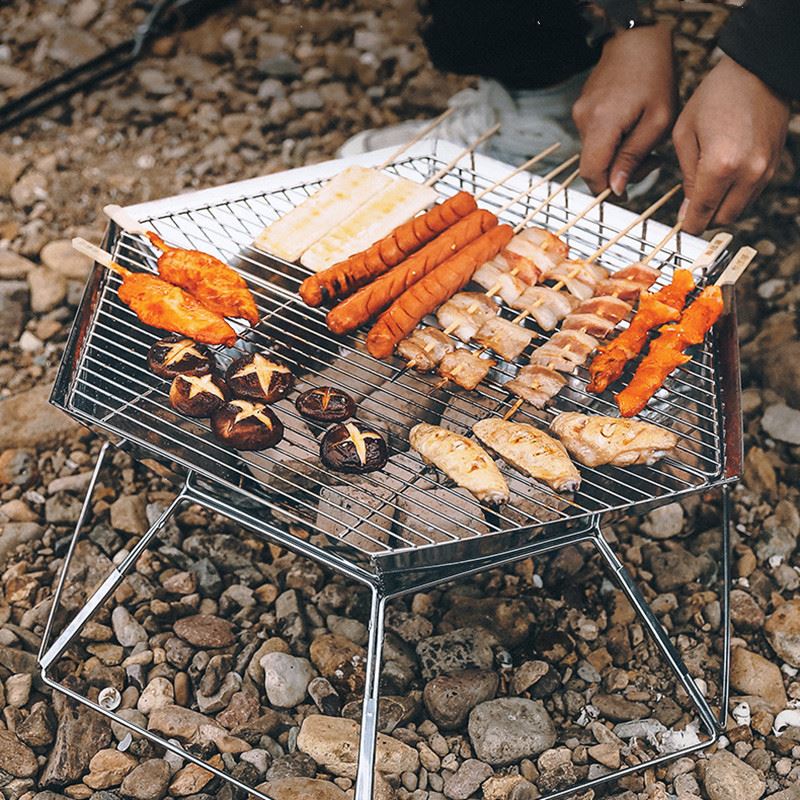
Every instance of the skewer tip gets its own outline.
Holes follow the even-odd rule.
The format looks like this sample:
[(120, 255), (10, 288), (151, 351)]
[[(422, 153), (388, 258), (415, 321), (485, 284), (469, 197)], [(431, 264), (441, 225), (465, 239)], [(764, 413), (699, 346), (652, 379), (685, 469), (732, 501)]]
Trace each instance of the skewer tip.
[(147, 228), (134, 218), (131, 213), (127, 211), (117, 204), (109, 204), (103, 207), (104, 213), (114, 222), (126, 232), (135, 235), (142, 235), (147, 232)]

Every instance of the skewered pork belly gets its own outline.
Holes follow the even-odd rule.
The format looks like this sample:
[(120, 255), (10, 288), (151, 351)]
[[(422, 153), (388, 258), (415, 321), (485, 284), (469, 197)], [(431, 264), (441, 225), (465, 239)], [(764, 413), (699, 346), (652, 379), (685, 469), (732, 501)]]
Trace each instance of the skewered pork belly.
[(400, 342), (397, 348), (397, 353), (402, 357), (413, 363), (414, 368), (421, 372), (428, 372), (434, 370), (444, 357), (455, 349), (452, 339), (437, 328), (430, 326), (414, 330), (410, 336)]
[(490, 369), (498, 363), (492, 359), (482, 358), (474, 352), (460, 347), (444, 357), (439, 365), (438, 373), (444, 378), (455, 383), (465, 389), (472, 391), (484, 380)]
[(452, 333), (464, 342), (469, 342), (485, 322), (499, 313), (499, 307), (493, 300), (482, 293), (474, 292), (459, 292), (453, 296), (436, 311), (437, 318), (444, 329), (452, 328)]
[(610, 277), (615, 280), (629, 280), (641, 285), (643, 291), (649, 289), (659, 278), (660, 272), (656, 269), (639, 262), (636, 262), (613, 273)]
[(610, 334), (615, 328), (615, 323), (596, 314), (584, 314), (574, 313), (567, 316), (562, 324), (561, 330), (579, 330), (598, 338), (604, 338)]
[(616, 324), (627, 316), (632, 311), (632, 306), (623, 300), (615, 296), (605, 295), (596, 295), (591, 298), (583, 302), (574, 310), (573, 314), (593, 314), (601, 317)]
[(565, 377), (553, 369), (546, 366), (535, 364), (530, 364), (521, 368), (516, 377), (505, 384), (504, 389), (508, 390), (537, 408), (543, 408), (546, 402), (557, 394), (563, 388), (567, 381)]
[(573, 310), (577, 304), (577, 300), (565, 292), (560, 292), (545, 286), (531, 286), (522, 294), (512, 306), (516, 310), (530, 310), (530, 315), (543, 330), (551, 330), (555, 328), (559, 321)]
[(531, 425), (504, 420), (500, 418), (487, 418), (473, 424), (473, 431), (482, 443), (519, 471), (544, 482), (554, 490), (560, 492), (575, 491), (580, 487), (580, 474), (561, 443), (544, 432)]
[(483, 265), (473, 274), (472, 280), (488, 291), (499, 286), (495, 293), (508, 305), (513, 307), (518, 297), (524, 292), (528, 285), (517, 275), (512, 275), (507, 262), (501, 254)]
[(426, 463), (433, 464), (459, 485), (468, 490), (481, 502), (497, 505), (507, 502), (509, 498), (508, 486), (495, 463), (488, 453), (475, 442), (465, 437), (441, 427), (422, 423), (413, 427), (410, 433), (410, 443)]
[(554, 234), (554, 233), (543, 228), (533, 226), (523, 229), (518, 235), (520, 239), (545, 251), (550, 256), (566, 259), (569, 253), (569, 247), (566, 242)]
[(602, 416), (590, 416), (575, 412), (566, 412), (558, 415), (552, 422), (550, 427), (575, 459), (586, 466), (593, 467), (608, 464), (616, 466), (628, 466), (638, 464), (651, 465), (671, 452), (678, 443), (677, 434), (643, 421)]
[(587, 264), (579, 261), (563, 260), (546, 270), (542, 276), (542, 280), (563, 282), (568, 292), (582, 301), (586, 301), (594, 295), (596, 285), (608, 276), (607, 270), (594, 264)]
[(486, 321), (480, 328), (475, 336), (474, 341), (483, 346), (492, 350), (504, 359), (510, 361), (519, 356), (532, 341), (534, 332), (517, 323), (507, 320), (500, 316), (496, 316)]
[[(552, 234), (537, 228), (526, 228), (517, 234), (507, 246), (507, 250), (524, 258), (537, 269), (540, 274), (555, 265), (568, 254), (564, 252), (564, 243)], [(553, 240), (559, 243), (551, 249), (550, 245)]]
[(557, 333), (546, 343), (535, 351), (539, 354), (551, 354), (557, 356), (564, 356), (575, 365), (581, 365), (599, 344), (598, 340), (588, 334), (578, 330), (562, 330)]

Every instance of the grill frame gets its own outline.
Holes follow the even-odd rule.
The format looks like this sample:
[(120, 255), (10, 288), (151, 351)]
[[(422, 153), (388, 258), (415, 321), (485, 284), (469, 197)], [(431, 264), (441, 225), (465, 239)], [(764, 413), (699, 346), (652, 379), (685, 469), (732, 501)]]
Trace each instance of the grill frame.
[[(485, 558), (565, 528), (573, 530), (591, 526), (593, 518), (649, 509), (688, 494), (709, 490), (735, 478), (739, 472), (736, 443), (726, 419), (737, 406), (738, 387), (729, 365), (738, 365), (734, 327), (725, 324), (680, 375), (669, 380), (682, 389), (678, 399), (668, 390), (644, 416), (674, 429), (670, 408), (686, 416), (688, 402), (709, 410), (684, 423), (695, 431), (681, 440), (682, 456), (695, 457), (698, 466), (690, 467), (685, 461), (668, 459), (652, 468), (581, 468), (584, 486), (571, 504), (535, 482), (510, 472), (519, 485), (537, 492), (534, 508), (552, 516), (540, 520), (530, 514), (517, 520), (502, 510), (491, 533), (427, 543), (393, 522), (403, 485), (388, 507), (371, 513), (377, 524), (404, 538), (391, 540), (379, 551), (328, 537), (324, 551), (376, 574), (439, 566), (444, 563)], [(245, 463), (213, 443), (204, 423), (187, 421), (167, 409), (166, 383), (147, 372), (142, 353), (154, 338), (112, 294), (120, 279), (97, 265), (91, 276), (72, 331), (52, 397), (56, 405), (113, 440), (123, 440), (139, 454), (169, 464), (177, 474), (205, 478), (203, 490), (229, 502), (275, 504), (236, 484), (249, 481), (246, 463), (271, 463), (274, 453), (246, 457)], [(131, 214), (149, 223), (170, 242), (213, 250), (242, 267), (264, 270), (293, 283), (286, 287), (249, 275), (260, 304), (291, 311), (291, 320), (275, 317), (291, 329), (292, 345), (301, 345), (294, 318), (318, 335), (323, 329), (324, 309), (307, 309), (292, 289), (309, 272), (246, 246), (265, 222), (263, 204), (275, 215), (311, 191), (328, 174), (338, 171), (346, 161), (335, 162), (131, 208)], [(572, 228), (567, 237), (572, 249), (585, 255), (628, 223), (634, 214), (603, 203)], [(462, 189), (478, 191), (508, 172), (509, 167), (485, 156), (474, 155), (435, 184), (442, 197)], [(398, 174), (423, 180), (459, 152), (454, 145), (437, 141), (417, 144), (393, 168)], [(619, 267), (660, 240), (668, 228), (651, 220), (642, 224), (606, 253), (603, 264)], [(156, 269), (152, 251), (111, 224), (104, 242), (123, 266)], [(501, 415), (512, 401), (491, 399), (500, 391), (496, 377), (512, 376), (504, 363), (476, 393), (454, 392), (460, 403), (473, 406), (473, 421), (495, 409)], [(553, 409), (617, 412), (607, 398), (586, 395), (584, 369), (552, 403)], [(662, 266), (666, 283), (671, 267), (688, 265), (706, 246), (702, 240), (680, 234), (675, 245), (654, 260)], [(586, 205), (591, 198), (570, 188), (536, 220), (554, 228)], [(159, 399), (142, 410), (138, 431), (111, 422), (114, 417), (132, 425), (131, 416), (113, 412), (108, 390), (99, 386), (101, 376), (105, 385), (130, 385), (127, 409)], [(483, 198), (485, 207), (498, 207), (534, 180), (522, 174)], [(196, 455), (203, 446), (236, 463), (225, 480)], [(504, 218), (514, 223), (553, 188), (544, 184), (527, 200), (516, 203)], [(524, 406), (514, 419), (545, 424), (552, 414)], [(139, 350), (115, 375), (109, 362), (127, 346)], [(293, 518), (307, 527), (314, 504), (306, 498)], [(416, 479), (427, 489), (437, 476), (415, 463)], [(335, 337), (325, 331), (324, 351), (330, 355), (339, 341), (352, 342), (354, 337)], [(384, 475), (378, 472), (362, 481), (373, 498)], [(173, 435), (148, 441), (148, 421)], [(702, 283), (724, 266), (725, 253), (697, 281)], [(174, 440), (187, 429), (201, 432), (181, 446)], [(238, 225), (238, 243), (231, 232), (224, 240), (216, 229)], [(366, 356), (358, 356), (375, 369), (386, 373), (386, 367)], [(292, 420), (280, 414), (288, 428), (301, 419), (295, 412)], [(303, 444), (311, 455), (317, 445), (306, 437)], [(340, 500), (347, 492), (334, 487), (329, 491)], [(379, 163), (380, 153), (358, 161)], [(272, 314), (265, 325), (278, 329)], [(417, 388), (413, 397), (418, 403), (423, 393)], [(284, 519), (293, 512), (277, 508)], [(109, 412), (103, 418), (93, 407)], [(485, 403), (479, 414), (473, 405)], [(360, 522), (353, 513), (351, 527)]]

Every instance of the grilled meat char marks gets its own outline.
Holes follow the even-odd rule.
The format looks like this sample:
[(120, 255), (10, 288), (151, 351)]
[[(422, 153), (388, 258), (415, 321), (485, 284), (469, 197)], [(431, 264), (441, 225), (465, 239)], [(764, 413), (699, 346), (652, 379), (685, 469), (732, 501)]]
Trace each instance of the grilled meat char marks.
[(301, 415), (312, 420), (322, 422), (340, 422), (354, 415), (356, 410), (356, 404), (352, 397), (342, 390), (326, 386), (307, 390), (296, 398), (295, 405)]
[(155, 342), (150, 348), (147, 355), (147, 363), (150, 370), (155, 374), (165, 379), (173, 379), (178, 375), (203, 375), (209, 373), (212, 368), (211, 357), (207, 347), (179, 334), (172, 334)]
[(174, 378), (170, 388), (169, 397), (171, 406), (178, 412), (191, 417), (206, 418), (224, 405), (228, 398), (227, 388), (222, 380), (210, 373), (202, 375), (178, 375)]
[(274, 446), (282, 439), (284, 430), (282, 423), (270, 409), (261, 403), (254, 403), (247, 400), (237, 399), (228, 402), (211, 415), (211, 429), (221, 442), (238, 450), (263, 450)]
[(250, 325), (257, 325), (260, 317), (255, 301), (244, 279), (234, 270), (219, 259), (202, 251), (171, 247), (153, 232), (148, 232), (148, 238), (162, 253), (158, 260), (159, 275), (165, 280), (186, 290), (208, 309), (225, 317), (244, 318)]
[(388, 461), (388, 449), (385, 441), (379, 433), (355, 421), (335, 425), (326, 432), (320, 444), (320, 456), (324, 465), (333, 470), (350, 474), (362, 474), (382, 469)]
[(285, 397), (294, 385), (295, 379), (293, 373), (285, 364), (267, 357), (259, 353), (245, 355), (233, 361), (226, 372), (226, 380), (231, 391), (236, 397), (267, 403), (272, 403)]

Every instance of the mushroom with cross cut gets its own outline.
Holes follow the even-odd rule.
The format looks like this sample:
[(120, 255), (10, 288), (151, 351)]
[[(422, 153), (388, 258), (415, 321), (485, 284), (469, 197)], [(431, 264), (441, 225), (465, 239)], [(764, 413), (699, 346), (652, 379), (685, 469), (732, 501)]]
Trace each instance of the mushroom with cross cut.
[(380, 434), (355, 421), (332, 426), (321, 440), (320, 455), (323, 464), (333, 470), (353, 474), (367, 473), (384, 468), (388, 458), (388, 452), (386, 442)]
[(228, 398), (227, 388), (222, 380), (211, 373), (203, 375), (179, 375), (175, 377), (170, 388), (169, 397), (171, 406), (180, 413), (193, 417), (207, 417), (224, 405)]
[(172, 334), (155, 342), (148, 351), (147, 362), (150, 370), (161, 377), (167, 379), (174, 379), (178, 374), (201, 375), (209, 373), (212, 368), (211, 357), (207, 348), (191, 339), (179, 334)]
[(356, 408), (355, 402), (352, 397), (342, 390), (333, 387), (325, 386), (307, 390), (298, 396), (295, 402), (295, 406), (301, 415), (312, 420), (323, 422), (340, 422), (354, 415)]
[(240, 399), (236, 399), (227, 403), (211, 415), (211, 426), (214, 433), (220, 441), (238, 450), (262, 450), (275, 446), (283, 437), (283, 425), (276, 415), (263, 404)]
[(294, 385), (294, 376), (289, 368), (284, 364), (266, 357), (260, 353), (244, 355), (233, 361), (226, 372), (227, 383), (234, 396), (260, 402), (272, 403), (285, 397)]

